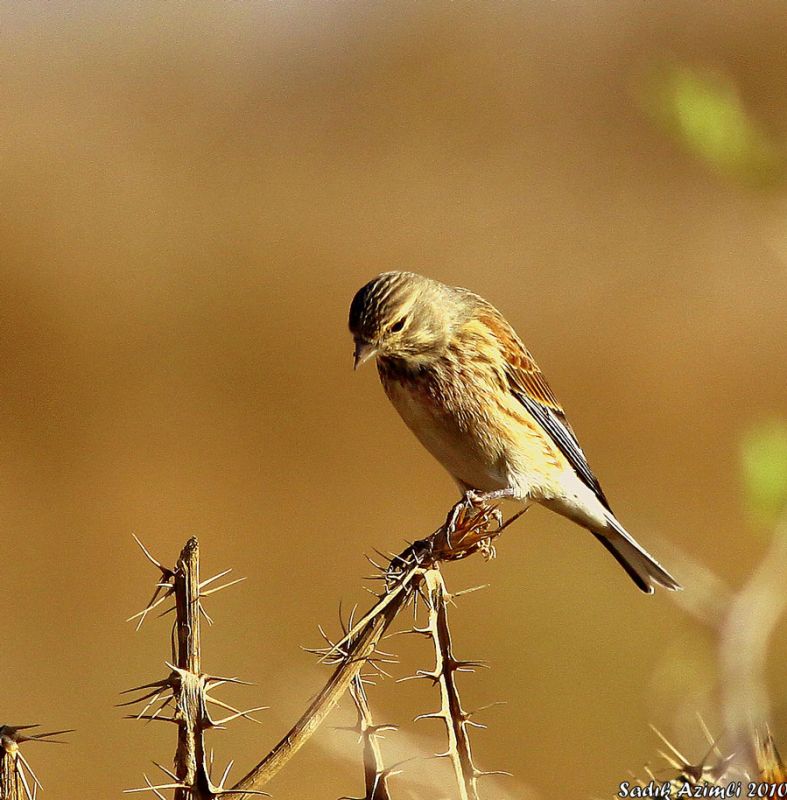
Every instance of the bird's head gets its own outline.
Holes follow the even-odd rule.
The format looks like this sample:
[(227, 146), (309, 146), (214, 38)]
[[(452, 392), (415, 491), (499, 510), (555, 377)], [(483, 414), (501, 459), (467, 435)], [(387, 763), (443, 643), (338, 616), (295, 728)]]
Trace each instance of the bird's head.
[(409, 272), (386, 272), (373, 279), (357, 292), (351, 304), (349, 316), (349, 327), (355, 343), (355, 368), (375, 356), (402, 360), (412, 366), (426, 363), (442, 354), (448, 345), (461, 305), (453, 295), (456, 290), (434, 280)]

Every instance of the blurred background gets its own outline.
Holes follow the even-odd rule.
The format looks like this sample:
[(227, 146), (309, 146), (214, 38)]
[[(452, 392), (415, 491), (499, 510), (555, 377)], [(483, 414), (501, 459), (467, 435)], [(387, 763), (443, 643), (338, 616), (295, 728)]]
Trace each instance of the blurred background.
[[(688, 586), (683, 599), (641, 596), (593, 538), (561, 519), (535, 509), (506, 533), (491, 564), (476, 558), (446, 569), (449, 589), (491, 584), (462, 600), (452, 616), (458, 655), (489, 660), (493, 668), (461, 683), (469, 706), (506, 701), (482, 717), (490, 727), (473, 738), (480, 767), (514, 772), (487, 789), (488, 796), (526, 798), (610, 796), (627, 774), (657, 760), (652, 723), (699, 761), (707, 747), (694, 713), (722, 737), (726, 727), (720, 636), (703, 615), (714, 601), (697, 592), (743, 588), (769, 547), (773, 519), (747, 501), (740, 451), (780, 464), (779, 425), (786, 412), (787, 197), (783, 171), (787, 142), (787, 7), (781, 2), (270, 3), (53, 3), (2, 3), (0, 177), (4, 209), (0, 217), (0, 573), (3, 586), (1, 723), (77, 728), (66, 748), (31, 744), (26, 753), (52, 798), (104, 798), (136, 785), (174, 750), (174, 729), (121, 720), (120, 690), (165, 675), (169, 621), (149, 621), (138, 634), (124, 619), (144, 606), (157, 576), (133, 545), (133, 532), (162, 560), (172, 562), (189, 534), (202, 542), (204, 575), (229, 567), (250, 580), (208, 604), (217, 624), (204, 634), (204, 668), (258, 684), (221, 695), (231, 703), (269, 706), (258, 727), (242, 721), (210, 737), (220, 765), (234, 757), (238, 778), (279, 739), (327, 675), (299, 646), (319, 644), (318, 623), (336, 632), (338, 603), (363, 602), (364, 551), (393, 549), (434, 529), (456, 498), (452, 483), (409, 434), (383, 395), (373, 368), (353, 373), (346, 312), (355, 289), (381, 270), (406, 268), (473, 289), (498, 305), (532, 349), (565, 407), (617, 513), (631, 531)], [(349, 702), (269, 787), (278, 798), (331, 798), (361, 791), (360, 761), (354, 735), (332, 729), (353, 717)], [(383, 744), (390, 761), (444, 749), (438, 723), (409, 721), (437, 706), (429, 687), (387, 682), (369, 694), (378, 719), (404, 726)], [(763, 665), (774, 735), (787, 748), (783, 628), (776, 623)], [(447, 765), (415, 759), (393, 783), (403, 797), (442, 797)], [(428, 644), (401, 640), (397, 677), (432, 664)]]

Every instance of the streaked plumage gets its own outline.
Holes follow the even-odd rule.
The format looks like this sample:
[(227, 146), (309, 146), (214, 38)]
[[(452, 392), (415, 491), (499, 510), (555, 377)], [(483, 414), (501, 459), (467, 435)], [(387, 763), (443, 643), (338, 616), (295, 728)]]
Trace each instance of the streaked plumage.
[(614, 516), (559, 403), (531, 354), (505, 319), (493, 306), (472, 292), (408, 272), (388, 272), (377, 277), (360, 289), (351, 303), (349, 325), (356, 344), (356, 365), (376, 355), (379, 374), (388, 398), (417, 437), (454, 478), (462, 491), (506, 494), (523, 503), (538, 502), (589, 529), (618, 560), (641, 590), (652, 593), (654, 582), (672, 590), (681, 587), (626, 531)]

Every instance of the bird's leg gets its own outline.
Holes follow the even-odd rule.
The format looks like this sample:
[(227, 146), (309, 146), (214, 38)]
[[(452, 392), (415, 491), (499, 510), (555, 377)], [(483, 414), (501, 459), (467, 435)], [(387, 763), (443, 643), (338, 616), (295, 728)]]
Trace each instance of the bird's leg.
[[(466, 490), (464, 497), (464, 502), (468, 504), (469, 508), (475, 508), (482, 509), (487, 508), (499, 500), (515, 498), (515, 492), (513, 488), (507, 487), (507, 488), (486, 492), (479, 492), (475, 490)], [(499, 508), (494, 507), (489, 509), (490, 513), (495, 520), (500, 529), (503, 524), (503, 515)]]
[(446, 542), (449, 550), (452, 549), (451, 536), (455, 533), (458, 521), (466, 512), (471, 506), (468, 501), (469, 490), (452, 508), (449, 513), (444, 524)]
[(516, 494), (513, 488), (507, 487), (507, 488), (486, 492), (479, 492), (475, 490), (467, 490), (464, 497), (467, 501), (472, 503), (477, 506), (490, 503), (503, 499), (514, 499)]
[(474, 510), (488, 509), (500, 528), (503, 523), (502, 514), (498, 508), (488, 508), (495, 502), (502, 499), (514, 499), (515, 493), (512, 487), (488, 492), (481, 492), (471, 489), (466, 490), (461, 500), (453, 506), (445, 522), (446, 540), (449, 550), (451, 546), (451, 537), (455, 531), (460, 518), (469, 512)]

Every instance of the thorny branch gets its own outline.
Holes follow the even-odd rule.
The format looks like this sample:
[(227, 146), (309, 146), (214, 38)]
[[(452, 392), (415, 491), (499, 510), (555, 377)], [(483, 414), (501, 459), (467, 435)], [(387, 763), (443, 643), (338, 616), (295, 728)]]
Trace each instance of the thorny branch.
[[(178, 725), (178, 744), (173, 771), (157, 764), (167, 780), (156, 785), (145, 776), (145, 786), (128, 792), (150, 792), (162, 800), (164, 790), (175, 790), (174, 800), (209, 800), (221, 796), (236, 800), (248, 794), (265, 794), (260, 790), (308, 740), (351, 686), (360, 716), (360, 728), (364, 741), (367, 800), (389, 800), (387, 781), (395, 768), (384, 768), (376, 738), (381, 728), (373, 725), (360, 673), (367, 664), (384, 673), (380, 664), (387, 659), (377, 650), (380, 640), (404, 606), (432, 580), (439, 562), (459, 560), (480, 551), (487, 559), (494, 555), (493, 540), (523, 512), (502, 523), (496, 507), (468, 506), (463, 503), (453, 508), (445, 523), (428, 538), (413, 543), (381, 569), (384, 587), (372, 608), (348, 629), (338, 643), (330, 641), (321, 654), (323, 662), (335, 665), (331, 677), (300, 718), (274, 748), (232, 788), (225, 788), (229, 766), (217, 784), (212, 783), (203, 732), (261, 709), (239, 711), (209, 695), (210, 689), (228, 682), (240, 683), (237, 679), (211, 677), (201, 672), (200, 651), (200, 617), (210, 621), (200, 599), (238, 581), (207, 590), (207, 586), (228, 573), (199, 582), (199, 546), (194, 537), (187, 542), (174, 570), (163, 565), (137, 540), (147, 559), (160, 571), (160, 579), (147, 606), (129, 619), (138, 619), (138, 629), (149, 613), (174, 596), (174, 606), (161, 614), (176, 611), (171, 672), (166, 678), (127, 691), (143, 693), (123, 705), (143, 704), (141, 710), (131, 718), (172, 722)], [(466, 731), (469, 720), (466, 715), (452, 726), (464, 772), (473, 785), (480, 774), (472, 765)], [(222, 720), (211, 719), (207, 704), (217, 705), (233, 712)], [(445, 616), (438, 642), (450, 642)], [(448, 679), (452, 694), (460, 711), (455, 685)], [(462, 797), (477, 798), (477, 792)]]
[[(735, 764), (737, 754), (733, 751), (725, 756), (702, 718), (698, 714), (698, 721), (710, 747), (699, 761), (691, 761), (657, 729), (651, 725), (652, 730), (661, 740), (666, 749), (657, 752), (674, 776), (665, 781), (663, 774), (658, 775), (649, 767), (645, 768), (646, 779), (634, 779), (633, 784), (644, 789), (652, 782), (668, 786), (671, 796), (688, 796), (687, 787), (696, 787), (691, 790), (691, 796), (714, 797), (736, 796), (734, 788), (742, 782), (758, 781), (765, 787), (787, 785), (787, 771), (767, 726), (759, 727), (753, 730), (750, 745), (753, 758), (750, 770), (742, 770)], [(770, 791), (770, 796), (776, 796), (776, 788)]]
[(495, 556), (494, 540), (525, 512), (524, 508), (500, 525), (496, 509), (485, 506), (468, 510), (460, 503), (460, 511), (465, 512), (456, 517), (456, 507), (449, 513), (446, 523), (425, 539), (416, 541), (398, 555), (392, 557), (387, 567), (375, 564), (382, 572), (386, 584), (384, 592), (378, 595), (378, 602), (347, 631), (343, 638), (332, 646), (323, 656), (326, 661), (340, 653), (370, 621), (404, 593), (407, 600), (414, 595), (420, 584), (426, 570), (441, 562), (461, 560), (479, 552), (487, 559)]
[[(161, 800), (163, 790), (174, 790), (174, 800), (208, 800), (228, 794), (226, 782), (232, 763), (228, 765), (218, 783), (214, 783), (211, 776), (212, 758), (208, 758), (204, 737), (205, 731), (220, 727), (240, 716), (255, 721), (249, 714), (263, 707), (241, 711), (212, 696), (211, 690), (227, 683), (243, 683), (236, 678), (224, 678), (203, 673), (201, 665), (200, 626), (201, 618), (211, 621), (201, 602), (202, 598), (238, 582), (234, 581), (206, 590), (208, 586), (226, 575), (230, 570), (201, 582), (199, 574), (199, 545), (196, 538), (191, 538), (185, 545), (174, 569), (169, 569), (154, 559), (137, 539), (145, 555), (161, 573), (161, 578), (147, 607), (130, 619), (140, 618), (138, 629), (149, 612), (174, 595), (175, 621), (173, 635), (173, 663), (166, 663), (171, 671), (166, 678), (126, 691), (144, 693), (121, 705), (144, 704), (141, 710), (130, 718), (171, 722), (178, 726), (178, 742), (174, 762), (174, 771), (156, 764), (166, 777), (165, 783), (154, 784), (144, 775), (146, 786), (128, 792), (151, 792)], [(231, 711), (225, 718), (214, 719), (209, 710), (210, 704)], [(247, 791), (242, 794), (265, 794), (257, 791)], [(168, 709), (169, 715), (162, 714)]]
[(395, 767), (385, 768), (379, 741), (381, 732), (397, 729), (395, 725), (375, 725), (369, 705), (363, 679), (358, 674), (351, 684), (349, 690), (355, 704), (358, 716), (358, 726), (353, 729), (360, 736), (363, 746), (363, 758), (365, 793), (363, 798), (342, 798), (342, 800), (392, 800), (388, 784), (389, 778), (400, 771)]
[(73, 732), (73, 730), (63, 730), (32, 734), (25, 734), (21, 732), (39, 727), (37, 724), (16, 726), (0, 725), (0, 800), (35, 800), (39, 789), (43, 788), (32, 768), (21, 752), (19, 745), (24, 742), (35, 741), (53, 743), (64, 743), (60, 740), (50, 738), (59, 735)]
[[(327, 683), (297, 722), (265, 758), (237, 783), (233, 790), (239, 794), (265, 785), (305, 743), (318, 728), (346, 691), (351, 683), (373, 654), (383, 634), (406, 602), (408, 595), (401, 591), (392, 602), (387, 604), (380, 613), (373, 616), (352, 640)], [(231, 793), (227, 796), (235, 799), (235, 794)]]
[(448, 736), (448, 749), (440, 755), (451, 759), (461, 800), (478, 800), (478, 778), (481, 774), (474, 765), (467, 727), (472, 724), (469, 714), (463, 710), (456, 680), (456, 673), (471, 671), (480, 666), (479, 662), (460, 661), (454, 656), (447, 609), (448, 595), (440, 570), (435, 566), (426, 571), (424, 578), (428, 612), (427, 631), (433, 642), (435, 654), (435, 667), (433, 672), (421, 672), (418, 676), (430, 679), (439, 685), (441, 706), (438, 711), (419, 717), (441, 719), (445, 724)]
[[(342, 638), (321, 652), (322, 661), (337, 665), (329, 680), (301, 717), (266, 757), (237, 783), (233, 791), (239, 793), (265, 786), (313, 734), (359, 675), (365, 665), (374, 661), (380, 639), (401, 610), (420, 589), (427, 573), (440, 562), (459, 560), (478, 552), (490, 559), (494, 554), (493, 540), (522, 514), (524, 509), (502, 524), (497, 509), (489, 506), (469, 507), (460, 502), (449, 514), (444, 524), (428, 538), (413, 543), (381, 569), (385, 585), (372, 608), (351, 626)], [(472, 767), (474, 781), (479, 774)], [(465, 728), (467, 723), (464, 719), (460, 727)], [(236, 798), (231, 792), (228, 797)]]

